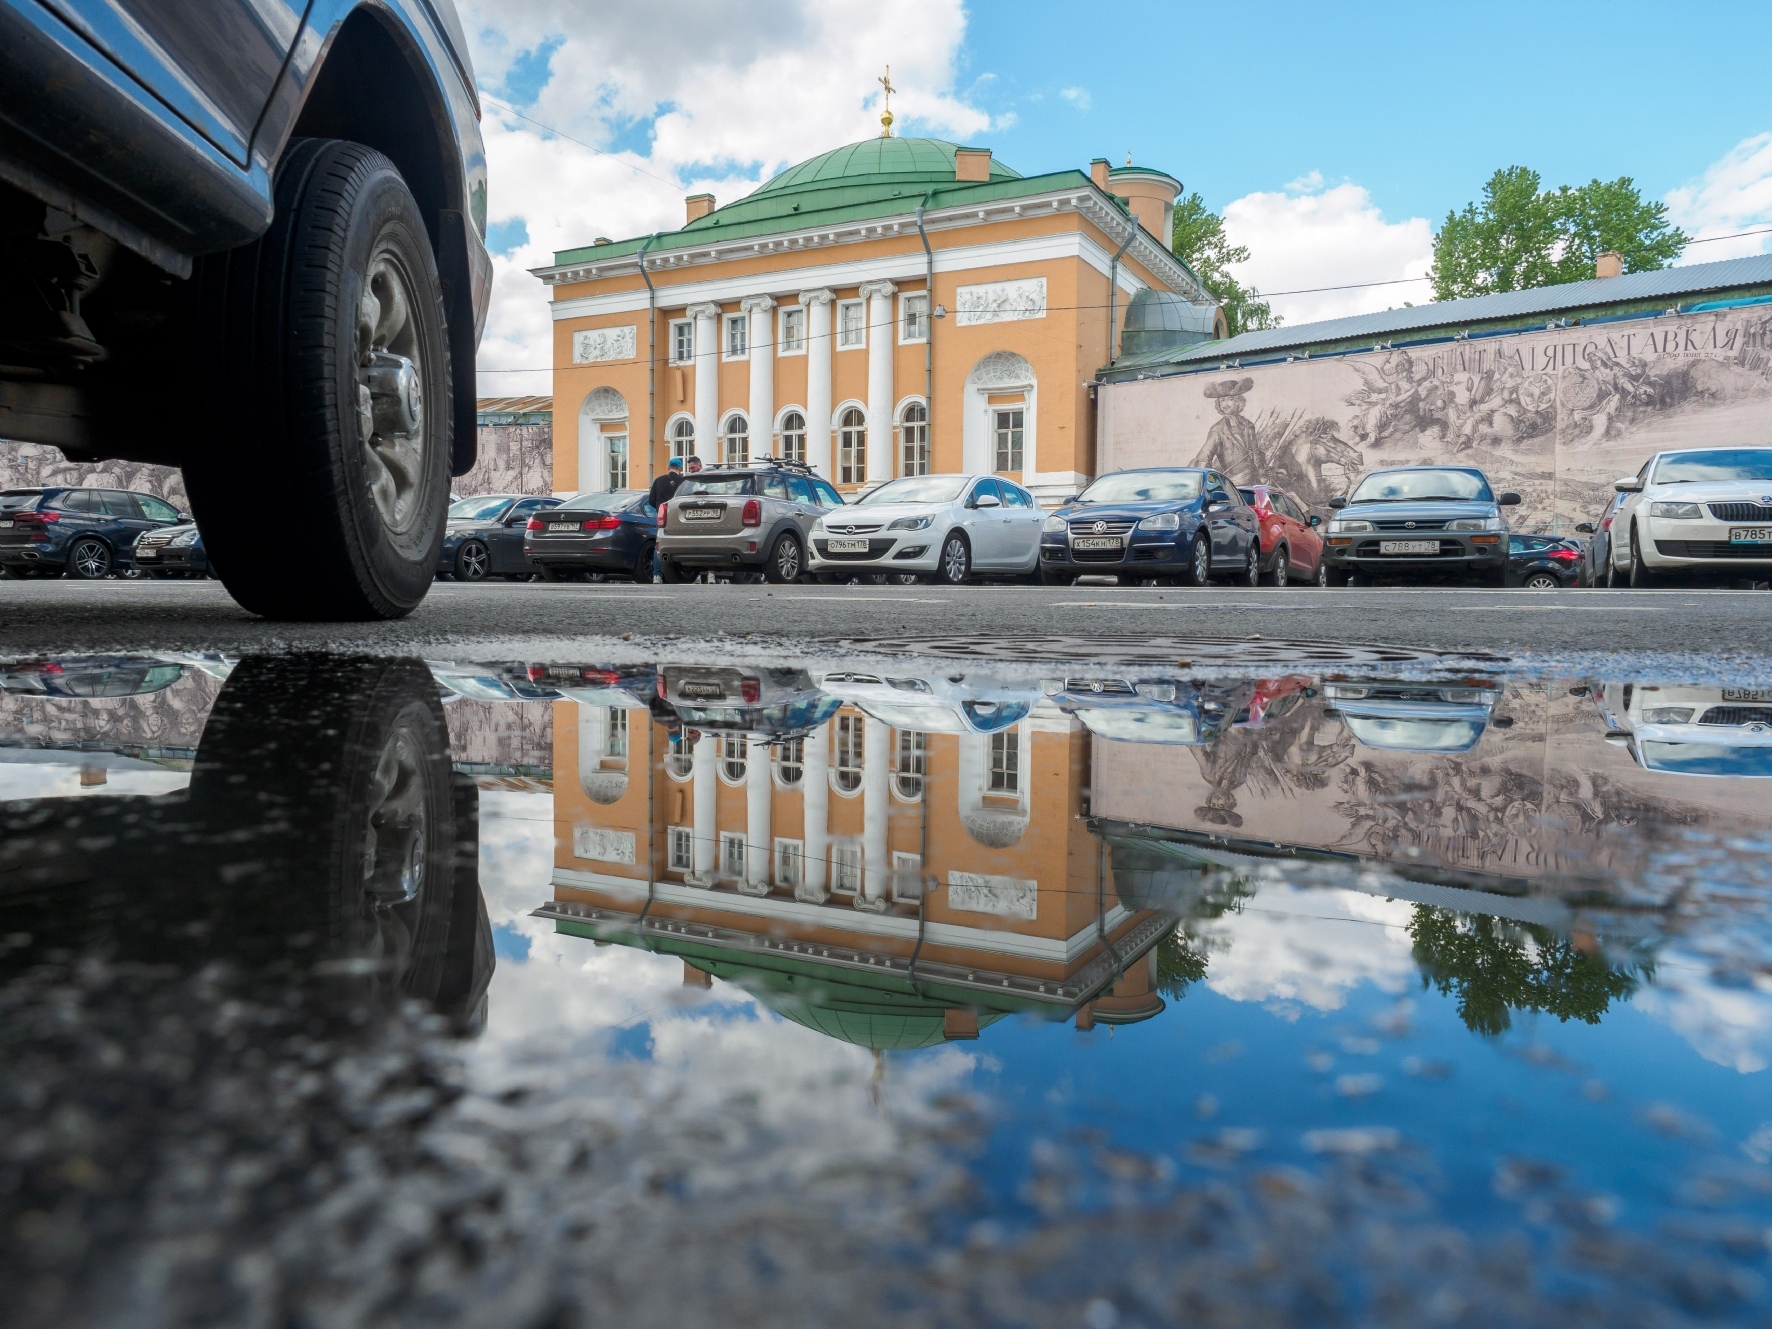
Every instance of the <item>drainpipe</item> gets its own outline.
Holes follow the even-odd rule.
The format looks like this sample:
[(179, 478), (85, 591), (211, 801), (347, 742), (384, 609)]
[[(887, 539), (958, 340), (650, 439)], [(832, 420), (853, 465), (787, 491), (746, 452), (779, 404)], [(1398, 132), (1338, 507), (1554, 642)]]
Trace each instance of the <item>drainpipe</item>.
[(925, 345), (925, 403), (929, 433), (928, 445), (932, 458), (934, 450), (934, 421), (932, 375), (933, 333), (935, 322), (935, 304), (933, 288), (933, 258), (924, 223), (927, 204), (936, 190), (930, 189), (916, 208), (915, 218), (919, 236), (926, 253), (926, 315), (927, 323)]
[(654, 466), (656, 416), (656, 346), (655, 290), (645, 265), (646, 252), (662, 233), (653, 233), (644, 242), (637, 254), (639, 270), (648, 291), (648, 472), (647, 476), (648, 486), (655, 477)]
[(1134, 239), (1138, 229), (1138, 223), (1135, 217), (1130, 219), (1131, 224), (1127, 237), (1113, 256), (1110, 267), (1110, 319), (1108, 331), (1109, 337), (1109, 363), (1110, 367), (1117, 359), (1117, 275), (1121, 257)]

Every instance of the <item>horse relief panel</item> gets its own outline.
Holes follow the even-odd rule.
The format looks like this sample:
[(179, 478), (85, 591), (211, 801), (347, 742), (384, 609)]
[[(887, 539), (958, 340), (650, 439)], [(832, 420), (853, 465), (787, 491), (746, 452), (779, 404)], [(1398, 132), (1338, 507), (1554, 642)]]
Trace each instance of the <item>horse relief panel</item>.
[(1605, 502), (1613, 479), (1636, 472), (1651, 454), (1674, 447), (1772, 443), (1772, 307), (1754, 307), (1459, 340), (1427, 347), (1386, 350), (1118, 385), (1104, 389), (1099, 471), (1154, 465), (1220, 466), (1242, 484), (1263, 480), (1291, 489), (1319, 510), (1367, 470), (1396, 465), (1448, 463), (1480, 466), (1499, 487), (1523, 494), (1513, 528), (1531, 530), (1593, 519)]

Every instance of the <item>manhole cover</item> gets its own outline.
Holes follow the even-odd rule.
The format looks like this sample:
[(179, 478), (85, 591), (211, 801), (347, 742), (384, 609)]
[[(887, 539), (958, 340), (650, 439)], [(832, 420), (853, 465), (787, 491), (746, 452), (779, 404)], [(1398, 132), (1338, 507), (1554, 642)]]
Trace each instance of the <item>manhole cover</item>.
[(872, 653), (1019, 661), (1186, 662), (1191, 665), (1341, 664), (1370, 665), (1419, 663), (1505, 665), (1508, 658), (1481, 652), (1429, 650), (1385, 645), (1237, 637), (1186, 637), (1129, 635), (1057, 636), (1014, 639), (994, 636), (913, 636), (841, 638), (832, 644), (847, 649)]

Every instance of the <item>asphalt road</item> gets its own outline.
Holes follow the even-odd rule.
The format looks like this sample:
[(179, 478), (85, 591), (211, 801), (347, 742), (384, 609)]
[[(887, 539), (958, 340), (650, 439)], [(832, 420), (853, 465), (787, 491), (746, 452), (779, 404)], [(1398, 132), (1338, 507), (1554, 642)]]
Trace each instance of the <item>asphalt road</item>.
[(259, 620), (238, 609), (217, 582), (0, 582), (0, 657), (95, 651), (399, 650), (481, 659), (523, 658), (570, 641), (615, 637), (655, 646), (703, 638), (758, 647), (845, 647), (858, 639), (938, 655), (955, 642), (1017, 644), (1060, 640), (1049, 649), (1084, 658), (1129, 639), (1258, 639), (1277, 652), (1285, 642), (1382, 643), (1431, 650), (1496, 654), (1521, 661), (1585, 659), (1613, 652), (1636, 658), (1714, 659), (1720, 667), (1772, 669), (1772, 592), (1701, 590), (1523, 592), (1436, 588), (1288, 589), (981, 586), (977, 587), (659, 586), (517, 583), (437, 584), (424, 604), (404, 621), (382, 624), (287, 624)]

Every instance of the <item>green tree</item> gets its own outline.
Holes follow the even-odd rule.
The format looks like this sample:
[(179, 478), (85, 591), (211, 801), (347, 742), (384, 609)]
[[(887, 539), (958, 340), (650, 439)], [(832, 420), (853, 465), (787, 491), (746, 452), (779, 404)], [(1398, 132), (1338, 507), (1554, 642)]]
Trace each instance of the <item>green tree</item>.
[(1172, 230), (1172, 251), (1197, 274), (1209, 292), (1218, 299), (1224, 311), (1230, 335), (1279, 327), (1282, 321), (1254, 288), (1241, 285), (1229, 272), (1229, 266), (1250, 260), (1248, 247), (1232, 245), (1226, 236), (1222, 216), (1209, 211), (1197, 191), (1186, 196), (1175, 207)]
[(1434, 297), (1440, 301), (1592, 278), (1598, 254), (1617, 249), (1630, 273), (1668, 267), (1689, 238), (1667, 222), (1665, 205), (1646, 201), (1629, 177), (1548, 191), (1536, 171), (1516, 165), (1496, 172), (1485, 185), (1482, 199), (1448, 215), (1434, 242)]

